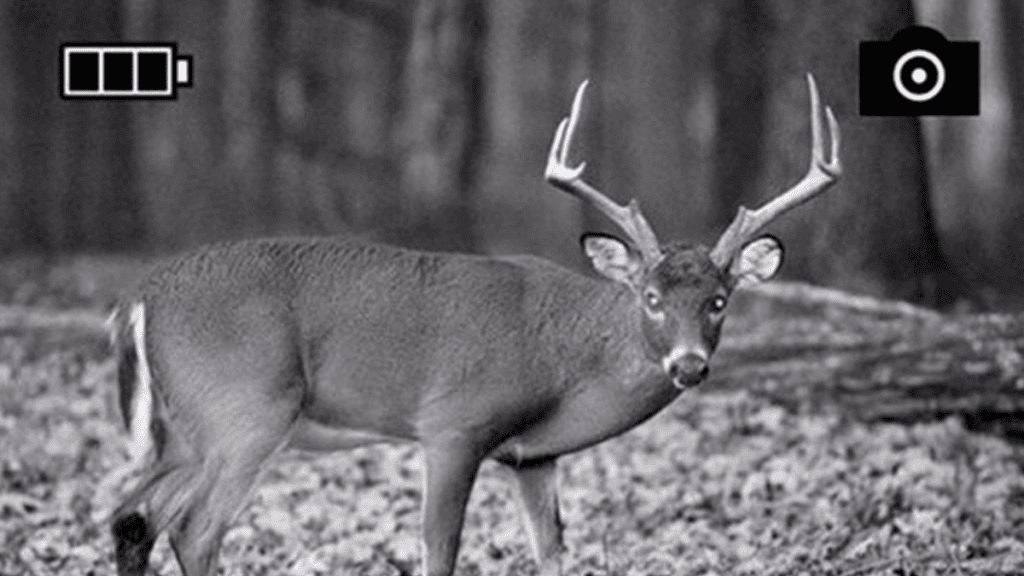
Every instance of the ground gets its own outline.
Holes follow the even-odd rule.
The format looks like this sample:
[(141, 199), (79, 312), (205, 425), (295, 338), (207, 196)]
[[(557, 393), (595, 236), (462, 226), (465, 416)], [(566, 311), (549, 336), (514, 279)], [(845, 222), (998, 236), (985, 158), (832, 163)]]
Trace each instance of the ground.
[[(1024, 447), (1003, 437), (969, 430), (957, 416), (917, 423), (866, 422), (828, 403), (778, 403), (768, 394), (712, 379), (702, 388), (685, 393), (660, 415), (626, 435), (560, 460), (561, 508), (566, 525), (566, 575), (808, 574), (861, 575), (1024, 574)], [(127, 438), (117, 412), (113, 364), (101, 339), (68, 331), (55, 335), (15, 327), (0, 331), (0, 574), (77, 575), (114, 573), (106, 517), (132, 479), (127, 464)], [(422, 458), (417, 448), (380, 446), (323, 456), (287, 453), (276, 458), (226, 539), (220, 562), (223, 574), (330, 574), (393, 575), (418, 573)], [(457, 575), (531, 575), (536, 570), (508, 488), (494, 463), (484, 465), (469, 504)], [(33, 309), (101, 314), (113, 298), (100, 266), (27, 260), (0, 267), (0, 302)], [(153, 555), (153, 571), (166, 575), (179, 573), (163, 540)]]

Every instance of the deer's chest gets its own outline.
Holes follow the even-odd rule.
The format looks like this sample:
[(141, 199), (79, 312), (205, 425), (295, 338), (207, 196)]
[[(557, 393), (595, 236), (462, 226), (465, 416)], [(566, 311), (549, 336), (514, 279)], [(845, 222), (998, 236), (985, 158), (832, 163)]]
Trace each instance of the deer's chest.
[(607, 378), (581, 383), (576, 393), (563, 399), (559, 406), (546, 418), (503, 443), (494, 454), (498, 459), (513, 462), (552, 457), (580, 450), (623, 433), (647, 420), (674, 400), (680, 393), (664, 375), (652, 370), (631, 387)]

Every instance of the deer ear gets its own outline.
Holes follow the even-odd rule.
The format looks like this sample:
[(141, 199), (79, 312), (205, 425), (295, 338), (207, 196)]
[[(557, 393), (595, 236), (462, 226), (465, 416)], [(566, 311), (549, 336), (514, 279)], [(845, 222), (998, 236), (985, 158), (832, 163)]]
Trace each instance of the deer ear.
[(601, 234), (586, 234), (580, 239), (585, 253), (589, 258), (595, 270), (607, 278), (634, 287), (643, 270), (643, 264), (640, 255), (629, 247), (626, 243), (617, 237)]
[(780, 241), (773, 236), (766, 235), (755, 239), (744, 245), (732, 266), (731, 272), (739, 285), (751, 284), (767, 280), (774, 276), (780, 268), (783, 260), (783, 247)]

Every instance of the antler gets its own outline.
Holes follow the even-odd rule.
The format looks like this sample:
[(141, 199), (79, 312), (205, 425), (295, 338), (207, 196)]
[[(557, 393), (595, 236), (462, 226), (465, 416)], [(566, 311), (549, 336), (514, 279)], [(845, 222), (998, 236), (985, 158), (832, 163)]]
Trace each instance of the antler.
[(807, 74), (810, 97), (812, 141), (812, 152), (809, 170), (802, 180), (779, 196), (756, 210), (749, 210), (741, 206), (733, 221), (719, 239), (709, 255), (713, 263), (724, 270), (729, 266), (738, 250), (755, 234), (782, 214), (824, 192), (840, 178), (842, 170), (839, 158), (840, 134), (837, 122), (830, 107), (826, 106), (825, 111), (828, 120), (831, 144), (831, 161), (825, 159), (824, 152), (824, 135), (820, 119), (820, 98), (813, 75)]
[(584, 80), (580, 85), (575, 95), (570, 116), (561, 120), (556, 131), (550, 150), (545, 172), (545, 180), (562, 190), (569, 193), (594, 206), (619, 226), (636, 245), (646, 263), (651, 266), (658, 261), (662, 255), (659, 243), (652, 229), (642, 214), (635, 199), (625, 206), (620, 206), (583, 180), (581, 176), (587, 163), (582, 162), (574, 168), (568, 165), (568, 156), (574, 131), (579, 118), (579, 114), (588, 80)]

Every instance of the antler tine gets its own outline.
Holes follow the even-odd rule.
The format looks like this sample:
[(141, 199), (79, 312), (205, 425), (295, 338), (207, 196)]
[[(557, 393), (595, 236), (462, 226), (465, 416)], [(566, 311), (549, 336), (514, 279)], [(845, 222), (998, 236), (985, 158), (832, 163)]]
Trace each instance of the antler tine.
[(819, 94), (813, 75), (808, 72), (807, 77), (810, 97), (812, 141), (812, 151), (809, 170), (801, 181), (758, 209), (752, 211), (741, 206), (733, 221), (719, 239), (710, 255), (713, 262), (722, 269), (727, 269), (739, 248), (768, 224), (784, 213), (824, 192), (840, 178), (842, 170), (839, 155), (841, 137), (837, 121), (830, 107), (825, 105), (825, 114), (828, 120), (831, 143), (830, 148), (830, 160), (825, 158), (824, 143), (825, 137), (820, 118), (821, 107)]
[(643, 216), (635, 199), (625, 206), (619, 205), (583, 180), (582, 176), (586, 163), (582, 162), (576, 167), (569, 166), (568, 161), (570, 146), (579, 117), (584, 94), (589, 81), (585, 79), (577, 89), (571, 110), (570, 116), (562, 119), (557, 128), (549, 153), (545, 173), (545, 180), (560, 189), (590, 203), (621, 228), (636, 245), (645, 261), (650, 265), (661, 259), (661, 249), (653, 230)]

